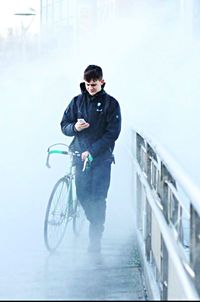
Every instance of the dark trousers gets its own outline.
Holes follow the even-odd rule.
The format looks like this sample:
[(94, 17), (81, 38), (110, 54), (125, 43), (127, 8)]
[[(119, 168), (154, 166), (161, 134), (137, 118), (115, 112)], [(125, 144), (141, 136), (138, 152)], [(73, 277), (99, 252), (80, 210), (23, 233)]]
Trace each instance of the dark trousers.
[(98, 162), (93, 161), (89, 169), (82, 172), (83, 162), (76, 164), (76, 173), (75, 177), (76, 185), (77, 198), (78, 198), (85, 212), (87, 218), (90, 223), (90, 238), (92, 239), (95, 237), (101, 237), (104, 227), (106, 211), (106, 200), (109, 187), (110, 184), (111, 166), (112, 161), (109, 159), (105, 160), (101, 159), (103, 160)]

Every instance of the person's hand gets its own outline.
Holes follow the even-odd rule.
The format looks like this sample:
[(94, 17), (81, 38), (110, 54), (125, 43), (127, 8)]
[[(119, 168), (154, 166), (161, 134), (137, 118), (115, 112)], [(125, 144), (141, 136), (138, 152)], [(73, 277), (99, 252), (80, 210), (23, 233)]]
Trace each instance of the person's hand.
[(82, 153), (81, 156), (82, 161), (86, 161), (85, 160), (89, 155), (90, 153), (87, 151), (86, 151)]
[(74, 126), (77, 132), (78, 131), (79, 132), (89, 127), (90, 125), (90, 124), (84, 121), (80, 121), (78, 120)]

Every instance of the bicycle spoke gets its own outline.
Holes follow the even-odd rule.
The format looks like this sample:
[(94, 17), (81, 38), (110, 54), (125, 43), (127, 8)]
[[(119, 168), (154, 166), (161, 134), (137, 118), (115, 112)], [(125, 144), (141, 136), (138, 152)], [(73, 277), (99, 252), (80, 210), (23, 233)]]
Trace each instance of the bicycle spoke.
[(75, 235), (78, 236), (83, 228), (84, 224), (86, 220), (85, 214), (83, 209), (78, 200), (76, 200), (75, 203), (75, 210), (73, 220), (73, 230)]

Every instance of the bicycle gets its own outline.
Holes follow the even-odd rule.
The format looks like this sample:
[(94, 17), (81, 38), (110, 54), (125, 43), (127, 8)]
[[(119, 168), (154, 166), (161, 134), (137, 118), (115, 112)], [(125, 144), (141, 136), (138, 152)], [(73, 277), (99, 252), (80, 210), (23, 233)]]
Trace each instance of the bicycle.
[[(84, 211), (78, 200), (76, 195), (75, 180), (75, 167), (73, 164), (74, 157), (80, 157), (80, 153), (70, 151), (68, 145), (60, 143), (58, 143), (50, 146), (47, 151), (48, 153), (46, 161), (46, 167), (51, 168), (49, 162), (51, 154), (63, 154), (69, 156), (69, 168), (65, 175), (58, 180), (55, 184), (50, 195), (46, 210), (44, 225), (44, 239), (46, 247), (51, 252), (56, 250), (63, 240), (66, 229), (70, 221), (72, 221), (73, 231), (75, 236), (79, 235), (82, 228), (85, 217)], [(64, 146), (65, 150), (51, 149), (56, 146)], [(86, 162), (84, 162), (84, 169), (86, 165)]]

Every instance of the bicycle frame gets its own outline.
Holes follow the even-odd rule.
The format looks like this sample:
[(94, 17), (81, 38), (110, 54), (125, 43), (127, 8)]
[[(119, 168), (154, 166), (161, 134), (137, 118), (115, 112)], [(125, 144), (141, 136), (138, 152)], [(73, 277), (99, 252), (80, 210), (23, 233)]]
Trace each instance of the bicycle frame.
[[(73, 187), (73, 182), (75, 178), (75, 168), (73, 164), (73, 157), (77, 156), (80, 157), (80, 153), (76, 151), (74, 152), (70, 151), (68, 145), (61, 143), (57, 143), (52, 145), (47, 149), (48, 154), (46, 162), (46, 166), (49, 168), (51, 168), (50, 164), (49, 163), (51, 154), (60, 154), (69, 155), (70, 157), (70, 165), (68, 170), (66, 174), (63, 178), (67, 178), (66, 179), (69, 184), (69, 188), (68, 195), (66, 199), (69, 203), (70, 204), (72, 204), (73, 198), (73, 191), (72, 193)], [(51, 148), (58, 145), (66, 147), (67, 150), (59, 150), (57, 149), (51, 150)], [(71, 209), (70, 213), (74, 212)]]
[(75, 193), (73, 191), (74, 187), (73, 189), (73, 184), (75, 175), (73, 171), (73, 166), (71, 166), (70, 169), (69, 173), (64, 176), (64, 178), (68, 181), (69, 185), (68, 189), (68, 193), (66, 198), (66, 202), (67, 202), (69, 206), (69, 210), (67, 219), (70, 220), (70, 218), (73, 218), (74, 214), (74, 207), (75, 209), (74, 203), (76, 198), (74, 196)]

